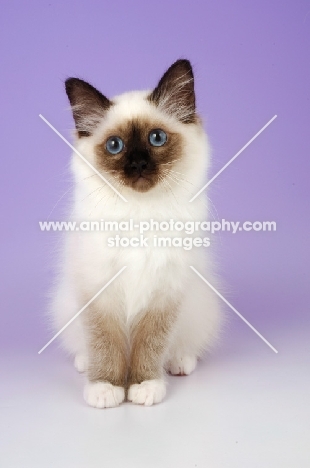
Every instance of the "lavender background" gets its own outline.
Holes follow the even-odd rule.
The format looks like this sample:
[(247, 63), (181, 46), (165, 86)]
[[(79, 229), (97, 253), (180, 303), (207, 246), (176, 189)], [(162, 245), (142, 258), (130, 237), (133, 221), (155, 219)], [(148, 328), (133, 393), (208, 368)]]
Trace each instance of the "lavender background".
[[(2, 6), (2, 23), (0, 29), (2, 55), (1, 78), (2, 150), (1, 193), (2, 213), (1, 246), (1, 290), (0, 343), (5, 350), (37, 352), (51, 336), (44, 319), (45, 297), (51, 281), (53, 236), (39, 231), (38, 221), (46, 219), (56, 202), (69, 186), (66, 172), (71, 150), (38, 118), (40, 112), (68, 139), (73, 124), (63, 86), (66, 77), (78, 76), (88, 80), (109, 96), (128, 90), (152, 87), (167, 67), (179, 57), (190, 58), (195, 68), (198, 105), (213, 147), (212, 176), (276, 113), (279, 118), (212, 184), (211, 197), (219, 217), (235, 221), (276, 220), (276, 233), (255, 233), (221, 234), (218, 259), (220, 271), (227, 285), (227, 297), (273, 344), (273, 331), (307, 324), (309, 297), (309, 121), (309, 86), (310, 6), (308, 1), (187, 1), (112, 1), (66, 2), (41, 0), (29, 2), (12, 1)], [(230, 337), (252, 333), (236, 318), (232, 318)], [(54, 210), (52, 219), (61, 218), (66, 201), (65, 197)], [(53, 352), (52, 345), (46, 352)]]

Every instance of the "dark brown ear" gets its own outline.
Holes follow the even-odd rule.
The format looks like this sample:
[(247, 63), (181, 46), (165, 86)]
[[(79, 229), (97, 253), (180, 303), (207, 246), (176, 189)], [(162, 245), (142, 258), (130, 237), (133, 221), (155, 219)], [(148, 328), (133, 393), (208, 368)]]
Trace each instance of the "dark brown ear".
[(149, 97), (149, 100), (157, 105), (161, 109), (169, 114), (174, 116), (183, 123), (194, 123), (196, 120), (196, 107), (195, 102), (194, 79), (192, 67), (189, 61), (184, 59), (180, 59), (173, 64), (165, 73), (160, 80), (158, 84)]
[(85, 137), (90, 136), (108, 109), (112, 104), (110, 100), (103, 95), (98, 90), (88, 83), (78, 78), (70, 78), (65, 81), (66, 92), (71, 105), (77, 131), (79, 137)]

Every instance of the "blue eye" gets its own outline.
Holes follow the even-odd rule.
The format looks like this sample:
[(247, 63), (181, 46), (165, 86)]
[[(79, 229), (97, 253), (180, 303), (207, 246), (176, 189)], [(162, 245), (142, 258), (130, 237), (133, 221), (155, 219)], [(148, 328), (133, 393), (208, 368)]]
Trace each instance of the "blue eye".
[(108, 152), (114, 155), (119, 153), (123, 150), (124, 146), (122, 139), (116, 136), (113, 136), (109, 138), (106, 143), (106, 148)]
[(163, 130), (159, 129), (153, 129), (149, 134), (149, 141), (152, 146), (156, 146), (157, 147), (161, 146), (165, 144), (167, 140), (167, 135)]

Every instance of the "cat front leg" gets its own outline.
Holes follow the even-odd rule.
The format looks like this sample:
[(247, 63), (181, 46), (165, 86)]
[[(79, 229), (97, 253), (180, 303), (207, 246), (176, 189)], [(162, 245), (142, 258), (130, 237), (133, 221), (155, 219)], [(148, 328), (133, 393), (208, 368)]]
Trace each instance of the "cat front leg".
[(146, 311), (139, 316), (132, 325), (131, 330), (131, 343), (130, 362), (128, 380), (128, 400), (134, 403), (149, 406), (161, 402), (165, 396), (166, 392), (166, 384), (164, 378), (164, 359), (169, 345), (171, 333), (177, 316), (177, 305), (169, 303), (166, 307), (154, 308)]
[(88, 345), (88, 367), (87, 372), (88, 382), (85, 387), (84, 392), (84, 400), (91, 406), (98, 408), (105, 408), (117, 406), (123, 402), (125, 398), (125, 387), (127, 375), (128, 360), (127, 355), (128, 342), (123, 322), (120, 316), (115, 313), (106, 312), (94, 307), (87, 312), (86, 316), (85, 325), (87, 329)]
[(88, 365), (88, 360), (86, 352), (76, 353), (74, 360), (74, 365), (76, 369), (79, 373), (83, 373), (86, 372)]

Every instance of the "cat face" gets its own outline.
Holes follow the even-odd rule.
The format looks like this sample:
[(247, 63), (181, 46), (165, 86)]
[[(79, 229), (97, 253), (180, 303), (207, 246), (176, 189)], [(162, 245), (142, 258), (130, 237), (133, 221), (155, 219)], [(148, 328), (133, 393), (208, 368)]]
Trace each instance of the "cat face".
[(122, 185), (126, 185), (137, 191), (144, 192), (150, 189), (159, 182), (164, 179), (166, 172), (172, 163), (177, 160), (182, 152), (182, 135), (172, 130), (167, 124), (150, 118), (136, 117), (122, 124), (118, 125), (107, 133), (102, 142), (96, 145), (95, 150), (98, 166), (115, 177)]
[(109, 174), (117, 180), (120, 185), (129, 187), (138, 192), (145, 192), (165, 180), (173, 162), (182, 159), (184, 143), (184, 133), (188, 127), (199, 125), (199, 120), (196, 114), (193, 72), (190, 63), (186, 60), (178, 60), (168, 69), (152, 92), (126, 96), (110, 100), (89, 84), (76, 78), (71, 78), (66, 81), (66, 91), (70, 101), (79, 139), (94, 139), (95, 163), (99, 170)]

